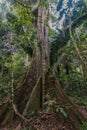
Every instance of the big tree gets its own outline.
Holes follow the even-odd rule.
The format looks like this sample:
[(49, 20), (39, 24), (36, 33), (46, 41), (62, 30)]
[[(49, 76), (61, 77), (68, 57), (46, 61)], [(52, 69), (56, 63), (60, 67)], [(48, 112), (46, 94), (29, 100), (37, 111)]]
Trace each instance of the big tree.
[[(10, 121), (11, 121), (12, 116), (12, 114), (14, 118), (14, 114), (15, 114), (21, 118), (20, 125), (21, 126), (23, 122), (23, 120), (25, 121), (29, 121), (24, 116), (26, 112), (30, 113), (34, 110), (36, 112), (37, 112), (41, 109), (43, 113), (47, 106), (46, 103), (53, 100), (55, 97), (56, 101), (56, 104), (63, 106), (64, 111), (67, 113), (67, 121), (71, 123), (74, 130), (81, 130), (80, 124), (83, 118), (83, 117), (76, 107), (70, 100), (61, 87), (59, 83), (56, 78), (51, 75), (53, 75), (50, 66), (50, 51), (48, 33), (48, 25), (47, 27), (49, 15), (49, 10), (47, 5), (47, 1), (40, 0), (38, 7), (37, 19), (37, 42), (35, 48), (34, 54), (32, 59), (31, 64), (28, 69), (27, 73), (25, 74), (24, 78), (17, 87), (13, 94), (11, 98), (3, 104), (1, 105), (0, 116), (0, 121), (2, 125)], [(50, 110), (48, 111), (56, 113), (56, 107), (55, 103), (52, 105), (50, 105)], [(11, 114), (11, 118), (10, 116)]]

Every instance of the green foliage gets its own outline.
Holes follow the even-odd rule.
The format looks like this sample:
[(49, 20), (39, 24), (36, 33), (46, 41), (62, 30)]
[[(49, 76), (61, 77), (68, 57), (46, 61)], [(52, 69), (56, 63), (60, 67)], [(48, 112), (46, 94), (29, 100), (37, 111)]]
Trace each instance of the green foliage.
[(51, 39), (49, 40), (51, 40), (50, 43), (51, 43), (50, 48), (50, 57), (52, 67), (55, 63), (56, 61), (57, 63), (59, 52), (61, 51), (62, 47), (64, 47), (65, 46), (67, 42), (65, 41), (68, 41), (61, 36), (57, 36), (57, 34), (56, 33), (52, 33), (50, 32)]
[(86, 111), (87, 109), (87, 100), (86, 99), (84, 100), (80, 98), (80, 100), (78, 97), (77, 104), (79, 104), (83, 106)]
[[(14, 0), (9, 0), (7, 1), (11, 2), (11, 7), (9, 4), (9, 8), (6, 12), (6, 18), (2, 16), (1, 11), (0, 14), (0, 18), (1, 16), (0, 23), (0, 52), (4, 52), (0, 58), (0, 87), (1, 85), (0, 90), (2, 94), (0, 96), (5, 98), (11, 94), (12, 77), (12, 73), (13, 73), (14, 81), (14, 87), (15, 89), (18, 83), (23, 77), (24, 73), (27, 71), (25, 63), (25, 59), (26, 53), (30, 55), (32, 58), (34, 47), (35, 49), (35, 42), (37, 42), (37, 29), (34, 25), (36, 24), (36, 19), (34, 15), (31, 10), (32, 10), (32, 6), (30, 4), (28, 8), (29, 1), (22, 1), (23, 5), (19, 4)], [(76, 53), (71, 41), (67, 35), (64, 39), (64, 37), (60, 35), (59, 35), (49, 27), (49, 31), (50, 49), (50, 53), (51, 67), (53, 67), (54, 73), (55, 76), (59, 79), (62, 86), (66, 91), (69, 95), (74, 96), (72, 95), (83, 96), (85, 97), (87, 92), (87, 82), (84, 78), (83, 75), (83, 71), (79, 61), (79, 59), (76, 55)], [(81, 55), (82, 55), (84, 59), (84, 63), (87, 64), (87, 21), (84, 21), (82, 25), (78, 27), (74, 32), (73, 30), (73, 35), (77, 43), (78, 48), (80, 49)], [(56, 99), (52, 99), (47, 101), (44, 105), (48, 106), (46, 111), (48, 111), (49, 112), (51, 107), (56, 106)], [(56, 111), (61, 113), (66, 117), (68, 116), (67, 115), (63, 108), (61, 108), (57, 106)], [(46, 8), (47, 9), (49, 5), (48, 1), (43, 0), (42, 3), (38, 3), (40, 4), (44, 4)], [(6, 5), (5, 3), (1, 3), (0, 6), (3, 12), (4, 8), (5, 10)], [(13, 46), (15, 46), (16, 50), (8, 51), (8, 46), (11, 46), (10, 50)], [(66, 65), (68, 65), (69, 69), (69, 74), (66, 73)], [(87, 109), (87, 102), (83, 103), (85, 109)], [(1, 46), (1, 42), (4, 46), (5, 44), (6, 43), (10, 43), (5, 47)], [(32, 2), (34, 6), (37, 1), (35, 0), (33, 1)], [(60, 75), (58, 72), (58, 67), (60, 67)], [(30, 112), (33, 116), (34, 111)], [(25, 112), (25, 116), (29, 115)], [(53, 17), (53, 18), (55, 22), (55, 18)], [(80, 10), (83, 12), (84, 8), (83, 10)]]
[(87, 122), (83, 122), (82, 125), (83, 130), (87, 130)]
[[(61, 114), (66, 118), (67, 118), (67, 114), (64, 109), (66, 108), (64, 106), (64, 108), (58, 105), (56, 99), (51, 100), (53, 99), (49, 99), (45, 102), (44, 106), (47, 108), (44, 110), (47, 114), (48, 113), (55, 108), (56, 112), (60, 113)], [(48, 94), (46, 97), (50, 98)]]
[(6, 24), (1, 21), (0, 22), (0, 41), (4, 35), (6, 35), (9, 30), (8, 26), (6, 25), (8, 24)]
[(87, 111), (87, 102), (84, 102), (84, 107)]
[[(11, 95), (12, 79), (13, 81), (14, 89), (15, 89), (17, 85), (23, 77), (26, 71), (26, 64), (25, 57), (27, 52), (31, 57), (33, 55), (34, 45), (36, 38), (37, 29), (36, 28), (32, 22), (33, 20), (34, 22), (35, 18), (30, 9), (31, 8), (26, 8), (17, 3), (15, 5), (11, 5), (11, 7), (9, 3), (9, 9), (6, 8), (6, 11), (4, 8), (6, 7), (7, 1), (4, 3), (0, 4), (1, 7), (0, 14), (2, 13), (2, 10), (4, 10), (4, 16), (6, 15), (6, 17), (2, 17), (4, 18), (0, 19), (0, 73), (1, 71), (0, 76), (0, 95), (1, 99), (3, 96), (3, 99), (6, 98)], [(11, 0), (7, 0), (12, 4), (16, 2), (17, 1)], [(12, 77), (12, 72), (13, 74), (13, 80)]]
[(48, 0), (44, 1), (43, 4), (44, 4), (46, 9), (48, 9), (49, 5), (49, 4)]
[(0, 7), (2, 10), (5, 6), (5, 3), (0, 3)]
[(33, 128), (29, 128), (28, 126), (28, 128), (25, 126), (20, 129), (22, 130), (33, 130)]
[(21, 128), (21, 130), (28, 130), (26, 129), (28, 128), (25, 127)]
[(38, 6), (43, 5), (44, 5), (47, 10), (49, 6), (49, 4), (48, 0), (41, 0), (38, 5)]
[(16, 0), (7, 0), (13, 4)]
[(56, 110), (56, 112), (58, 112), (62, 114), (66, 119), (67, 117), (67, 113), (63, 110), (65, 109), (61, 107), (57, 107)]
[(17, 21), (17, 17), (11, 13), (9, 11), (6, 15), (6, 17), (8, 21), (9, 22), (13, 23)]
[[(3, 96), (3, 101), (5, 97), (6, 98), (11, 95), (12, 80), (13, 80), (14, 84), (14, 90), (21, 79), (22, 80), (23, 77), (26, 70), (25, 62), (24, 58), (25, 60), (25, 54), (22, 50), (22, 52), (17, 53), (19, 54), (14, 55), (10, 56), (12, 55), (7, 56), (9, 55), (3, 55), (3, 58), (0, 57), (0, 67), (1, 65), (0, 69), (1, 67), (0, 73), (1, 71), (0, 76), (0, 95), (1, 99)], [(12, 79), (12, 74), (13, 72), (13, 78), (15, 79)]]
[(86, 5), (87, 5), (87, 0), (84, 0)]
[(27, 112), (23, 113), (24, 117), (27, 117), (32, 116), (36, 114), (36, 112), (33, 108), (33, 110), (31, 110)]

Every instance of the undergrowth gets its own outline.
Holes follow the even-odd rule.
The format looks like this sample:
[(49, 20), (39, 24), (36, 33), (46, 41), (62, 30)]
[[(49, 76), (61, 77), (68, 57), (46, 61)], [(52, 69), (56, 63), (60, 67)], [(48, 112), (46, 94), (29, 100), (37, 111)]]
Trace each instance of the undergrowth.
[(86, 121), (82, 123), (82, 128), (83, 130), (87, 130), (87, 122)]

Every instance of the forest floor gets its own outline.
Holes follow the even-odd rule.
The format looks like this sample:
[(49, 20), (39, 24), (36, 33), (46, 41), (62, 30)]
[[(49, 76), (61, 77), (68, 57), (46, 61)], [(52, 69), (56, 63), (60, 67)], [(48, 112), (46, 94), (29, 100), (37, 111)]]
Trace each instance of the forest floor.
[[(64, 115), (59, 112), (53, 113), (55, 112), (51, 112), (45, 113), (47, 112), (42, 112), (40, 109), (37, 114), (34, 114), (32, 115), (28, 118), (29, 122), (30, 123), (26, 122), (23, 122), (22, 128), (20, 128), (20, 123), (21, 119), (17, 116), (15, 118), (12, 123), (7, 124), (2, 126), (0, 124), (0, 130), (74, 130), (73, 125), (69, 122), (68, 118), (64, 116)], [(85, 98), (82, 94), (80, 97), (82, 101), (83, 99), (82, 103), (80, 100), (78, 103), (78, 100), (79, 96), (75, 97), (74, 96), (70, 96), (70, 98), (74, 103), (76, 100), (76, 105), (78, 109), (82, 114), (87, 121), (87, 104), (83, 105), (84, 101), (85, 102), (87, 103), (87, 95), (85, 95)], [(31, 129), (29, 123), (36, 128), (37, 129)]]
[[(35, 115), (32, 116), (28, 119), (30, 123), (31, 125), (32, 123), (32, 127), (33, 126), (38, 130), (74, 130), (72, 125), (69, 121), (68, 119), (67, 121), (67, 117), (65, 117), (59, 113), (45, 113), (41, 111), (40, 111)], [(29, 126), (29, 124), (25, 122), (25, 124), (23, 121), (23, 126), (25, 126), (21, 129), (20, 128), (20, 121), (18, 117), (17, 116), (13, 122), (13, 124), (8, 124), (4, 126), (0, 126), (0, 130), (34, 130), (35, 129), (30, 129)], [(78, 106), (79, 111), (83, 114), (86, 119), (87, 119), (87, 110), (83, 107), (85, 106)]]

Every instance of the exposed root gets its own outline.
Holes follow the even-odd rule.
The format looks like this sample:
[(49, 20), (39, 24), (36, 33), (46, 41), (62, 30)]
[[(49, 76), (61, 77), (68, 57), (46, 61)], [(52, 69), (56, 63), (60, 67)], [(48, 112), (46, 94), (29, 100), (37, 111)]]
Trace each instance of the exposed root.
[[(35, 109), (34, 105), (37, 103), (34, 103), (36, 99), (36, 95), (37, 91), (40, 91), (37, 89), (41, 89), (39, 88), (40, 86), (40, 82), (41, 76), (39, 76), (39, 77), (34, 88), (33, 88), (30, 98), (29, 96), (29, 100), (28, 100), (24, 110), (23, 113), (23, 114), (27, 112), (27, 111), (31, 109), (32, 111), (33, 107), (32, 109), (32, 102), (33, 104), (34, 109)], [(38, 95), (37, 94), (37, 96), (38, 96)]]
[(14, 129), (15, 130), (21, 130), (21, 123)]
[(74, 126), (75, 130), (79, 130), (77, 129), (82, 130), (81, 126), (80, 125), (80, 124), (84, 118), (82, 114), (80, 113), (78, 109), (70, 100), (66, 94), (65, 94), (57, 80), (55, 80), (55, 85), (58, 92), (59, 93), (61, 93), (62, 97), (62, 104), (65, 100), (65, 105), (66, 105), (67, 102), (70, 106), (67, 110), (65, 106), (65, 109), (66, 113), (67, 112), (69, 120), (72, 124)]
[(69, 98), (66, 94), (65, 92), (64, 94), (64, 92), (60, 85), (58, 81), (56, 79), (55, 83), (56, 85), (56, 89), (59, 91), (57, 92), (61, 91), (62, 93), (62, 97), (64, 101), (64, 98), (67, 102), (68, 103), (73, 107), (71, 109), (73, 110), (71, 110), (75, 116), (79, 119), (80, 123), (84, 118), (84, 117), (81, 113), (81, 111), (80, 113), (77, 107)]
[[(68, 116), (66, 120), (73, 126), (74, 130), (81, 130), (80, 124), (83, 119), (83, 117), (79, 111), (78, 110), (77, 106), (76, 106), (72, 103), (68, 97), (64, 92), (59, 83), (55, 78), (53, 79), (52, 79), (48, 76), (46, 76), (46, 84), (45, 82), (46, 86), (45, 85), (46, 89), (46, 93), (50, 95), (52, 100), (54, 98), (59, 99), (57, 100), (56, 100), (60, 106), (60, 108), (63, 103), (64, 109), (64, 110), (67, 114), (67, 116)], [(14, 103), (12, 107), (11, 107), (14, 112), (16, 116), (17, 114), (18, 118), (19, 116), (20, 122), (16, 128), (13, 130), (20, 130), (22, 126), (26, 124), (30, 127), (36, 130), (39, 130), (39, 127), (31, 122), (31, 120), (25, 117), (24, 114), (24, 113), (28, 112), (28, 113), (32, 111), (33, 109), (37, 111), (36, 112), (40, 109), (40, 105), (43, 105), (41, 104), (42, 99), (41, 95), (42, 89), (41, 83), (42, 84), (41, 80), (42, 76), (39, 76), (39, 77), (36, 82), (35, 86), (33, 88), (30, 96), (26, 95), (25, 94), (25, 98), (28, 97), (28, 98), (25, 105), (23, 107), (23, 112), (19, 111), (19, 107), (17, 103), (17, 107), (16, 106)], [(9, 105), (12, 106), (11, 101), (8, 102), (4, 104), (4, 109), (1, 115), (4, 115), (5, 117), (5, 111), (7, 117), (4, 118), (4, 124), (8, 119), (8, 115), (10, 108), (9, 110)], [(70, 108), (66, 108), (66, 105), (70, 106), (68, 107)], [(55, 108), (55, 106), (53, 106), (53, 111)], [(58, 116), (56, 119), (57, 120)], [(18, 94), (20, 94), (19, 92)], [(18, 107), (18, 110), (17, 108)], [(55, 126), (54, 127), (55, 129)]]
[(16, 115), (20, 117), (20, 119), (21, 119), (26, 122), (28, 122), (30, 121), (23, 116), (23, 115), (18, 112), (16, 105), (13, 104), (13, 109)]
[(16, 105), (14, 103), (13, 105), (13, 109), (16, 115), (21, 119), (21, 123), (19, 124), (15, 130), (20, 130), (21, 126), (23, 121), (27, 123), (33, 128), (35, 129), (33, 130), (37, 130), (35, 126), (33, 126), (27, 118), (26, 118), (20, 113), (19, 112), (17, 109)]

